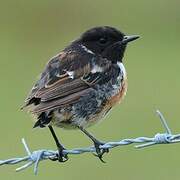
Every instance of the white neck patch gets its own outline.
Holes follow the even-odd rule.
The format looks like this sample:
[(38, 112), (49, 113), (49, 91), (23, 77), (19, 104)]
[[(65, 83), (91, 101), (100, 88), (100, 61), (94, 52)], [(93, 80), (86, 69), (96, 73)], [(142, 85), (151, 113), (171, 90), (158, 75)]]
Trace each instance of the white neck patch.
[(117, 64), (122, 72), (123, 73), (123, 77), (126, 77), (127, 75), (125, 68), (123, 64), (124, 63), (118, 62), (117, 63)]

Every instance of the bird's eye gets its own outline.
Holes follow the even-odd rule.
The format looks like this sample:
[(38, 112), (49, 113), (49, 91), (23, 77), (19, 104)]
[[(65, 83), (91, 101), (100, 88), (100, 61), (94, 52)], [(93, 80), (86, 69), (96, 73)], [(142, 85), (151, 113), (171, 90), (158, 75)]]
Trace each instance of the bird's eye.
[(100, 38), (99, 40), (99, 44), (104, 45), (108, 42), (107, 39), (108, 38)]

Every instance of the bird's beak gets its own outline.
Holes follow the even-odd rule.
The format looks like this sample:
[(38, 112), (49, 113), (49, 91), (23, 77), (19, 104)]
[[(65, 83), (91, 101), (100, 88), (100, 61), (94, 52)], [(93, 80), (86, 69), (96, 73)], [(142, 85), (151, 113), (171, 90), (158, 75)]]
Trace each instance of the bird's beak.
[(130, 36), (124, 36), (124, 37), (122, 41), (123, 44), (126, 44), (139, 38), (141, 36), (136, 35), (132, 35)]

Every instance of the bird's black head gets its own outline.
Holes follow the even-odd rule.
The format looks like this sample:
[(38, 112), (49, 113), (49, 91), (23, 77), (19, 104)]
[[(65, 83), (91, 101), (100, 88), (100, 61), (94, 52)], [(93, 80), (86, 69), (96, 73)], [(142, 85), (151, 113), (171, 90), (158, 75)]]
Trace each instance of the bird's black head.
[(106, 26), (102, 26), (104, 27), (96, 27), (89, 30), (82, 34), (78, 40), (74, 42), (83, 44), (86, 48), (90, 50), (94, 53), (102, 56), (114, 62), (120, 61), (121, 63), (127, 43), (136, 39), (140, 37), (138, 36), (127, 36), (123, 33), (116, 29), (112, 27)]

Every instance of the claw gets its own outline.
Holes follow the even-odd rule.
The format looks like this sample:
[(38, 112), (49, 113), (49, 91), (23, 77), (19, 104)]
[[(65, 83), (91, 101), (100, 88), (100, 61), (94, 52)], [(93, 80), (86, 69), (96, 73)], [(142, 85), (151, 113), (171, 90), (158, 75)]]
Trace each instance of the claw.
[(103, 160), (103, 156), (99, 154), (100, 155), (93, 153), (94, 156), (99, 158), (102, 163), (106, 163), (107, 162)]
[(97, 154), (93, 154), (95, 153), (92, 154), (99, 158), (102, 163), (106, 163), (103, 159), (103, 155), (104, 153), (108, 153), (109, 151), (109, 149), (108, 148), (104, 149), (100, 149), (100, 147), (98, 146), (103, 145), (106, 143), (99, 142), (95, 142), (94, 144), (96, 151)]
[(58, 152), (55, 157), (50, 157), (49, 159), (53, 161), (57, 161), (58, 159), (58, 161), (63, 163), (67, 161), (69, 159), (67, 154), (63, 154), (63, 150), (65, 150), (64, 147), (63, 149), (59, 149)]
[(105, 163), (105, 161), (101, 158), (103, 158), (103, 154), (106, 153), (110, 152), (109, 151), (109, 149), (108, 148), (102, 149), (100, 149), (100, 145), (102, 145), (106, 144), (98, 140), (91, 134), (82, 127), (80, 125), (78, 128), (91, 139), (94, 143), (95, 148), (96, 152), (96, 154), (92, 153), (101, 160), (101, 162)]

